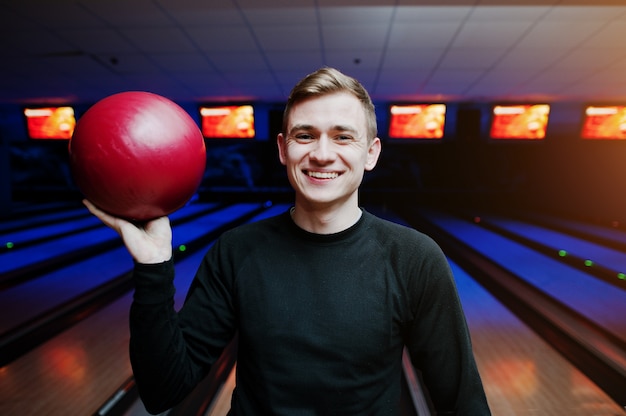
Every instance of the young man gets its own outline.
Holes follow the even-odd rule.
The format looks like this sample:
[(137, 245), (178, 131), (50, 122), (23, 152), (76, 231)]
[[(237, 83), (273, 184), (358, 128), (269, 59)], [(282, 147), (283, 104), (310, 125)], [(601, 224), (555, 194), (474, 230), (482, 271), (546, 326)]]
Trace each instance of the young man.
[(406, 345), (415, 366), (422, 371), (429, 394), (439, 414), (484, 415), (490, 414), (472, 352), (470, 338), (451, 272), (442, 251), (431, 239), (414, 230), (378, 218), (359, 208), (358, 191), (365, 171), (374, 169), (381, 151), (373, 105), (367, 92), (356, 80), (328, 67), (303, 78), (293, 89), (285, 109), (282, 133), (277, 136), (280, 160), (295, 191), (295, 205), (283, 215), (238, 227), (223, 234), (204, 257), (180, 313), (173, 310), (174, 276), (169, 219), (157, 218), (141, 228), (102, 212), (87, 201), (88, 208), (121, 235), (135, 261), (135, 295), (130, 318), (131, 332), (130, 355), (139, 391), (147, 409), (154, 413), (166, 410), (184, 398), (204, 376), (237, 331), (239, 338), (236, 385), (231, 408), (232, 415), (398, 415), (403, 349)]

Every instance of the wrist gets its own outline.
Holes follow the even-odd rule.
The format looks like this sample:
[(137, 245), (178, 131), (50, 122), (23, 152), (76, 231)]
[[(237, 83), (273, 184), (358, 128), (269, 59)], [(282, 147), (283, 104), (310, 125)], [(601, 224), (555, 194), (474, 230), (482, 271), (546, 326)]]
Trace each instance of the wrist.
[(164, 263), (172, 259), (172, 249), (170, 248), (167, 250), (162, 250), (158, 252), (152, 253), (145, 253), (135, 256), (134, 259), (135, 263), (142, 264), (157, 264)]

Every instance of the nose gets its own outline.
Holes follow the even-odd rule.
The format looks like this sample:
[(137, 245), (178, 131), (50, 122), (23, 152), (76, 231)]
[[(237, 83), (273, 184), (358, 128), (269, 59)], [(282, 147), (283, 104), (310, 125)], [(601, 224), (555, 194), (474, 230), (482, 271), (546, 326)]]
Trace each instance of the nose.
[(332, 148), (332, 142), (328, 136), (324, 135), (314, 142), (316, 143), (309, 154), (310, 159), (315, 160), (319, 162), (329, 162), (333, 160), (335, 156), (335, 153)]

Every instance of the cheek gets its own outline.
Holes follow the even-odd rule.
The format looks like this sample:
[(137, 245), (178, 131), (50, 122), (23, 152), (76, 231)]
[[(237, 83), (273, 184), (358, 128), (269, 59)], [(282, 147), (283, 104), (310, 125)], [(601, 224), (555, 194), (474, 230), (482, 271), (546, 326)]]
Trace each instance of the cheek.
[(296, 146), (290, 146), (286, 145), (288, 146), (284, 146), (281, 152), (281, 161), (283, 165), (297, 165), (306, 157), (307, 153), (306, 149)]

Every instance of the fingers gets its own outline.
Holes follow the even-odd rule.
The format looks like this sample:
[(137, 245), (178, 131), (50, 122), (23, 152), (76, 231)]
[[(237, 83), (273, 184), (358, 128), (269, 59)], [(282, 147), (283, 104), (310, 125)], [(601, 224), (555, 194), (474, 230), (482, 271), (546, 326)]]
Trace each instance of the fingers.
[(171, 258), (172, 254), (172, 231), (168, 216), (160, 217), (140, 224), (134, 223), (107, 213), (96, 206), (90, 201), (86, 199), (82, 202), (92, 214), (98, 218), (107, 226), (113, 229), (119, 234), (132, 257), (139, 263), (161, 263)]
[(90, 201), (86, 199), (83, 199), (83, 203), (86, 207), (92, 214), (98, 218), (106, 225), (118, 231), (120, 227), (119, 222), (124, 220), (113, 216), (100, 209), (96, 206)]
[(83, 205), (85, 205), (90, 212), (95, 215), (95, 212), (100, 210), (95, 206), (95, 205), (88, 200), (87, 199), (83, 199), (82, 201)]

